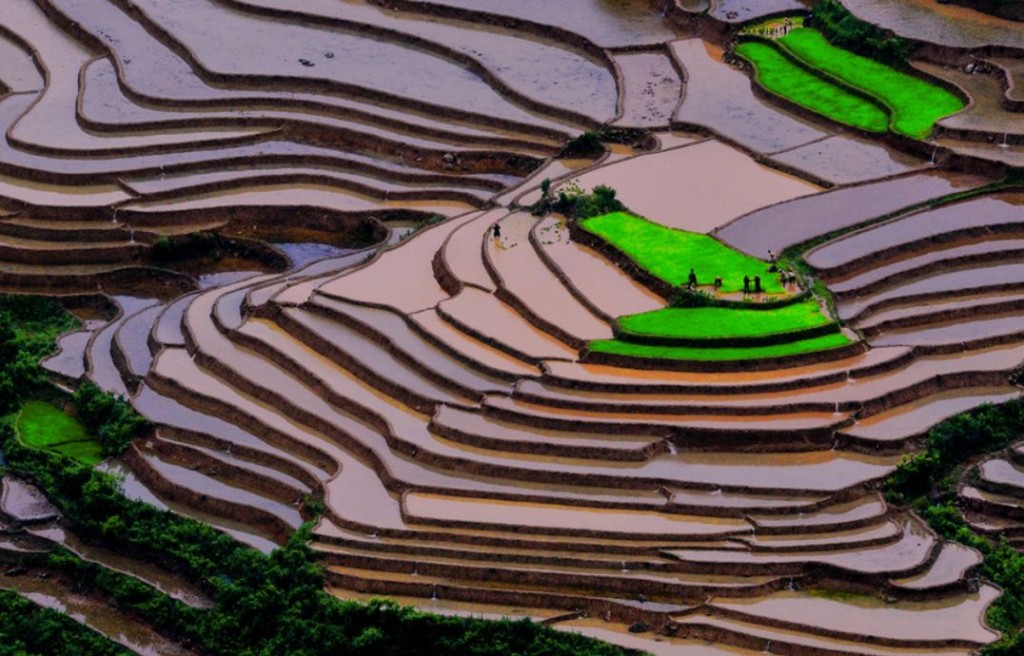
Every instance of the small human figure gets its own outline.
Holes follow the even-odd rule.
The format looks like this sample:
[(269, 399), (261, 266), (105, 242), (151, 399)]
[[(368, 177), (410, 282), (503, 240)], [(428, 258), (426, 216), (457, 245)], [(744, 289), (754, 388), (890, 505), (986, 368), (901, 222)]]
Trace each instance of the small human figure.
[(713, 285), (716, 290), (720, 289), (722, 287), (723, 283), (722, 277), (719, 276), (714, 279)]
[(499, 239), (501, 236), (501, 231), (499, 222), (492, 225), (492, 231), (494, 239)]
[(691, 267), (688, 277), (688, 284), (691, 289), (696, 287), (698, 283), (697, 274), (696, 276), (695, 270)]
[(761, 293), (762, 291), (761, 280), (759, 275), (754, 276), (754, 293)]
[(769, 249), (768, 252), (768, 259), (770, 263), (774, 263), (777, 261), (777, 257), (773, 250)]
[(745, 294), (750, 293), (750, 284), (751, 282), (749, 276), (744, 276), (743, 283), (743, 291)]

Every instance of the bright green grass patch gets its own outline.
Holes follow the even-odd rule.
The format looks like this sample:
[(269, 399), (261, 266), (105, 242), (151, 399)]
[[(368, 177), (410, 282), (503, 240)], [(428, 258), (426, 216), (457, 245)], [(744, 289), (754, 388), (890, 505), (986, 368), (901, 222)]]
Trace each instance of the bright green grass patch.
[(836, 333), (819, 337), (769, 346), (741, 348), (699, 348), (645, 345), (613, 340), (599, 340), (591, 342), (589, 346), (590, 351), (633, 357), (678, 360), (709, 361), (731, 361), (775, 358), (832, 349), (847, 345), (851, 342), (843, 333)]
[(49, 403), (38, 401), (30, 401), (23, 406), (17, 420), (17, 429), (22, 442), (29, 446), (40, 448), (46, 448), (69, 442), (87, 441), (89, 437), (84, 426), (76, 419), (68, 415)]
[(756, 70), (757, 81), (766, 89), (814, 112), (841, 123), (871, 132), (885, 132), (889, 125), (889, 117), (885, 111), (869, 101), (824, 80), (792, 62), (775, 48), (762, 42), (748, 41), (740, 44), (736, 49), (737, 53), (751, 62)]
[(915, 138), (924, 138), (930, 133), (935, 122), (964, 108), (963, 102), (950, 91), (910, 75), (895, 70), (874, 60), (860, 56), (832, 45), (816, 30), (801, 28), (793, 31), (777, 41), (804, 62), (878, 98), (892, 108), (894, 115), (891, 126), (893, 131)]
[(654, 276), (676, 286), (686, 284), (690, 268), (694, 269), (700, 285), (711, 285), (717, 276), (723, 279), (722, 293), (743, 291), (743, 276), (761, 276), (763, 289), (768, 293), (780, 293), (784, 291), (778, 279), (767, 272), (767, 263), (728, 247), (710, 236), (669, 228), (625, 212), (615, 212), (584, 220), (580, 225), (583, 229), (601, 238), (632, 259), (641, 267)]
[(772, 309), (756, 309), (717, 307), (691, 308), (667, 308), (619, 318), (619, 324), (623, 331), (632, 334), (701, 339), (761, 336), (809, 329), (832, 323), (831, 319), (822, 312), (817, 301), (812, 300)]
[(101, 446), (90, 438), (84, 426), (76, 419), (66, 414), (52, 404), (39, 401), (32, 401), (25, 404), (18, 415), (16, 427), (20, 440), (28, 446), (56, 451), (88, 465), (94, 465), (102, 459)]
[(88, 441), (66, 443), (51, 448), (51, 450), (73, 459), (88, 466), (94, 466), (103, 460), (102, 447), (96, 442), (90, 440)]

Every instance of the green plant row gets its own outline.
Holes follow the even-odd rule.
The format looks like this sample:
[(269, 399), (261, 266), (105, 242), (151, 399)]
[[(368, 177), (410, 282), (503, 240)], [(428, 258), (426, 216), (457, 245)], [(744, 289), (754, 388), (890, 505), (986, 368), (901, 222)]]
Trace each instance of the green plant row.
[(635, 343), (701, 347), (706, 348), (738, 346), (767, 346), (803, 340), (839, 331), (838, 324), (822, 313), (820, 306), (814, 298), (801, 303), (766, 309), (753, 309), (726, 307), (666, 308), (649, 312), (621, 317), (616, 321), (615, 332), (617, 340)]
[(947, 89), (894, 69), (879, 62), (832, 45), (819, 31), (803, 28), (794, 30), (777, 42), (806, 64), (874, 97), (891, 110), (892, 116), (891, 128), (894, 132), (918, 139), (927, 137), (936, 121), (964, 109), (963, 101)]
[(830, 350), (846, 346), (852, 342), (844, 333), (835, 333), (813, 338), (768, 346), (711, 348), (703, 347), (688, 347), (639, 344), (617, 340), (594, 340), (587, 346), (588, 350), (595, 353), (658, 360), (708, 362), (750, 361), (786, 357)]
[(743, 291), (743, 277), (761, 276), (764, 292), (771, 294), (779, 294), (785, 291), (776, 277), (767, 273), (767, 263), (734, 250), (708, 235), (673, 229), (623, 211), (616, 211), (580, 221), (582, 229), (600, 238), (632, 260), (640, 267), (655, 277), (673, 286), (686, 285), (691, 268), (696, 273), (699, 285), (711, 285), (719, 276), (723, 283), (720, 291), (726, 293)]
[(870, 101), (827, 81), (802, 67), (788, 58), (774, 45), (755, 40), (748, 40), (736, 46), (736, 53), (751, 63), (754, 68), (756, 82), (769, 91), (813, 112), (817, 113), (837, 122), (869, 132), (880, 133), (887, 131), (889, 120), (886, 112)]

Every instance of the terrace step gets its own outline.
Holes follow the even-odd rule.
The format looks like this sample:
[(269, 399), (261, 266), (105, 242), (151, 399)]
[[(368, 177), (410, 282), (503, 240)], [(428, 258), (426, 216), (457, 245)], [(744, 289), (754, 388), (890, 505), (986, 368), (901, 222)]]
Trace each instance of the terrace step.
[(1010, 387), (1000, 388), (968, 388), (936, 393), (858, 421), (855, 425), (840, 431), (839, 440), (846, 445), (855, 445), (867, 448), (880, 449), (904, 448), (907, 442), (924, 437), (933, 426), (948, 418), (986, 403), (1001, 403), (1021, 396), (1019, 391)]
[(716, 599), (711, 607), (732, 618), (803, 631), (809, 634), (839, 640), (861, 641), (880, 646), (907, 648), (947, 649), (951, 647), (975, 648), (993, 641), (998, 634), (985, 626), (984, 615), (988, 605), (998, 597), (999, 589), (987, 584), (974, 594), (962, 594), (945, 600), (940, 604), (916, 602), (891, 602), (875, 597), (863, 597), (852, 603), (801, 592), (781, 592), (764, 599), (720, 601)]
[(83, 264), (100, 264), (130, 262), (137, 259), (148, 247), (144, 245), (127, 241), (99, 242), (53, 241), (0, 235), (0, 260), (13, 263), (54, 265)]
[(856, 329), (866, 336), (872, 338), (889, 331), (898, 331), (902, 329), (943, 322), (956, 318), (969, 320), (973, 318), (1024, 310), (1024, 293), (1012, 291), (984, 293), (947, 300), (940, 299), (896, 307), (892, 309), (872, 314), (869, 318), (856, 324)]
[[(479, 216), (473, 214), (436, 225), (420, 232), (397, 247), (383, 252), (367, 266), (359, 268), (321, 286), (317, 292), (328, 297), (380, 307), (384, 306), (409, 314), (432, 307), (449, 296), (434, 278), (432, 263), (434, 255), (453, 231)], [(397, 279), (402, 284), (393, 284)]]
[(664, 554), (678, 559), (692, 570), (737, 574), (762, 574), (768, 572), (783, 574), (797, 574), (822, 568), (826, 571), (835, 571), (862, 576), (911, 577), (926, 571), (937, 557), (940, 543), (930, 531), (914, 520), (904, 522), (900, 540), (873, 546), (848, 549), (810, 550), (799, 552), (759, 552), (742, 549), (711, 550), (705, 549), (665, 549)]
[(505, 380), (514, 380), (520, 377), (535, 377), (540, 375), (540, 370), (536, 365), (532, 365), (466, 333), (452, 325), (432, 309), (409, 315), (411, 326), (427, 340), (486, 375)]
[(1024, 472), (1016, 464), (1000, 458), (994, 458), (985, 461), (978, 466), (979, 477), (978, 486), (986, 490), (1013, 497), (1020, 497), (1024, 506)]
[[(412, 327), (407, 318), (389, 311), (345, 302), (315, 294), (303, 308), (311, 312), (319, 313), (343, 325), (356, 330), (383, 345), (397, 358), (423, 375), (431, 378), (440, 384), (447, 384), (465, 394), (487, 392), (503, 392), (509, 389), (508, 383), (493, 377), (477, 373), (467, 365), (464, 357), (456, 357), (429, 341)], [(326, 341), (331, 341), (333, 325), (310, 322), (305, 325)]]
[(440, 578), (470, 586), (528, 587), (532, 590), (554, 590), (584, 595), (635, 595), (641, 592), (647, 597), (671, 600), (676, 603), (687, 600), (698, 601), (711, 594), (724, 597), (738, 597), (765, 593), (782, 588), (782, 583), (777, 577), (747, 577), (707, 576), (636, 569), (620, 569), (619, 563), (609, 561), (601, 566), (559, 566), (536, 563), (520, 564), (497, 560), (468, 562), (462, 559), (419, 555), (397, 556), (393, 554), (374, 556), (355, 550), (333, 547), (327, 551), (320, 551), (328, 567), (377, 571), (388, 574), (404, 573), (415, 577)]
[(713, 372), (656, 371), (578, 362), (550, 361), (544, 363), (545, 374), (540, 382), (547, 386), (577, 390), (642, 394), (686, 393), (697, 395), (722, 395), (776, 392), (828, 384), (854, 378), (865, 377), (900, 367), (913, 358), (912, 350), (905, 347), (874, 348), (846, 359), (773, 370), (732, 372)]
[(122, 376), (133, 390), (150, 369), (153, 359), (148, 342), (148, 338), (158, 317), (164, 310), (165, 305), (157, 304), (139, 312), (124, 321), (116, 330), (111, 345), (113, 358)]
[(1017, 291), (1024, 289), (1024, 264), (1017, 263), (987, 265), (977, 264), (973, 268), (939, 274), (905, 284), (850, 302), (840, 302), (838, 309), (840, 318), (848, 322), (859, 322), (877, 312), (899, 306), (915, 305), (933, 300), (975, 296), (982, 293)]
[(337, 465), (321, 454), (280, 444), (270, 443), (225, 420), (192, 409), (168, 397), (161, 395), (148, 386), (143, 384), (132, 400), (133, 405), (144, 417), (157, 424), (175, 440), (206, 449), (215, 449), (236, 457), (245, 459), (282, 472), (289, 478), (300, 481), (311, 488), (329, 479), (336, 471)]
[(577, 356), (577, 350), (533, 325), (512, 306), (505, 303), (496, 296), (475, 288), (466, 287), (456, 296), (438, 303), (436, 311), (440, 317), (461, 331), (479, 340), (527, 363), (536, 364), (545, 359), (559, 359), (574, 360)]
[(57, 344), (58, 348), (57, 352), (41, 361), (40, 365), (45, 369), (67, 380), (75, 381), (79, 380), (86, 374), (86, 351), (93, 332), (88, 330), (82, 330), (65, 334), (58, 338)]
[(848, 422), (847, 417), (829, 412), (791, 412), (768, 416), (756, 415), (719, 415), (686, 409), (674, 414), (671, 409), (646, 408), (607, 410), (574, 408), (570, 410), (521, 400), (489, 396), (485, 402), (487, 412), (503, 420), (530, 426), (559, 430), (569, 430), (583, 426), (587, 431), (628, 434), (648, 434), (652, 432), (671, 432), (670, 440), (680, 446), (699, 449), (714, 447), (720, 449), (727, 445), (742, 448), (770, 443), (774, 449), (798, 448), (806, 451), (831, 444), (833, 431)]
[(284, 504), (271, 498), (223, 482), (198, 471), (163, 460), (159, 455), (144, 447), (135, 446), (128, 457), (128, 461), (133, 471), (160, 497), (187, 505), (226, 519), (241, 519), (247, 525), (259, 530), (264, 536), (280, 543), (302, 524), (302, 519), (295, 506)]
[(581, 303), (553, 272), (547, 268), (537, 250), (538, 246), (531, 234), (539, 220), (525, 212), (519, 212), (506, 217), (499, 222), (502, 232), (501, 239), (484, 241), (483, 250), (484, 263), (497, 285), (495, 296), (517, 309), (530, 323), (579, 350), (592, 339), (607, 339), (613, 337), (610, 326)]
[(948, 352), (996, 344), (1019, 343), (1024, 336), (1021, 330), (1021, 313), (1010, 313), (964, 321), (948, 321), (895, 331), (884, 334), (872, 341), (882, 346), (891, 345), (908, 345), (917, 347), (919, 351)]
[[(690, 615), (674, 618), (686, 635), (720, 644), (772, 653), (802, 653), (798, 650), (823, 656), (913, 656), (921, 651), (916, 648), (897, 649), (889, 645), (877, 647), (858, 641), (836, 640), (825, 637), (808, 635), (801, 629), (787, 629), (766, 626), (758, 623), (707, 615)], [(929, 648), (928, 653), (938, 656), (967, 656), (971, 651), (966, 648)]]
[(981, 554), (974, 549), (955, 542), (946, 542), (932, 566), (925, 572), (916, 576), (891, 581), (892, 585), (905, 590), (922, 591), (931, 591), (965, 586), (967, 574), (983, 562)]
[(839, 299), (866, 295), (917, 277), (966, 264), (978, 262), (991, 263), (1019, 259), (1024, 255), (1024, 239), (988, 237), (984, 241), (962, 245), (951, 245), (945, 248), (937, 247), (918, 255), (908, 256), (891, 263), (874, 267), (851, 277), (829, 283), (828, 288)]
[(544, 263), (583, 305), (600, 318), (610, 321), (620, 316), (656, 310), (664, 307), (664, 299), (635, 281), (618, 267), (592, 250), (570, 239), (562, 221), (550, 216), (539, 221), (531, 232), (530, 239)]
[(502, 452), (512, 452), (541, 456), (545, 455), (568, 458), (644, 461), (665, 449), (663, 438), (655, 436), (631, 436), (583, 433), (575, 431), (561, 431), (534, 429), (521, 425), (510, 424), (485, 415), (445, 405), (441, 405), (430, 422), (430, 431), (452, 441), (475, 447)]
[(868, 227), (831, 241), (808, 252), (805, 258), (807, 262), (816, 268), (827, 282), (856, 274), (868, 269), (932, 249), (958, 245), (957, 240), (977, 241), (995, 234), (1019, 235), (1024, 227), (1024, 211), (1020, 204), (1022, 193), (1006, 192), (948, 204), (904, 215), (877, 225)]

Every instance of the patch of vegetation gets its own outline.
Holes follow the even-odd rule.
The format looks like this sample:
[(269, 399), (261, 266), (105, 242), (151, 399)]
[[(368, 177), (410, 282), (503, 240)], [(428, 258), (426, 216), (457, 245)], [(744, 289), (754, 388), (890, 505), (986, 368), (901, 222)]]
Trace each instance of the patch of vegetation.
[(887, 130), (889, 122), (887, 113), (873, 103), (817, 76), (791, 61), (772, 45), (756, 41), (747, 41), (737, 46), (736, 53), (751, 62), (755, 69), (756, 79), (766, 90), (789, 100), (807, 109), (837, 122), (867, 131), (879, 133)]
[(618, 325), (623, 334), (661, 336), (673, 338), (704, 339), (711, 341), (718, 339), (762, 337), (787, 333), (799, 335), (799, 331), (830, 325), (836, 323), (823, 314), (817, 300), (811, 299), (800, 303), (772, 309), (755, 309), (716, 307), (690, 308), (667, 308), (618, 318)]
[(883, 483), (884, 494), (891, 503), (910, 506), (944, 539), (956, 541), (979, 550), (984, 555), (980, 574), (1003, 588), (1003, 593), (988, 610), (986, 618), (990, 626), (1004, 633), (1000, 640), (984, 648), (981, 653), (986, 656), (1009, 656), (1024, 653), (1024, 556), (1005, 539), (993, 540), (978, 534), (965, 522), (955, 503), (956, 483), (963, 474), (968, 461), (975, 457), (1000, 451), (1024, 434), (1024, 401), (1017, 399), (997, 405), (985, 405), (942, 422), (929, 431), (924, 451), (906, 458)]
[(0, 415), (16, 411), (24, 400), (48, 394), (50, 387), (38, 361), (54, 351), (57, 336), (77, 326), (77, 321), (54, 301), (46, 298), (29, 296), (0, 296)]
[(884, 64), (832, 45), (819, 31), (804, 28), (793, 31), (777, 41), (801, 61), (875, 97), (891, 109), (893, 114), (891, 127), (894, 132), (920, 139), (929, 135), (936, 120), (962, 110), (965, 104), (949, 90), (896, 70)]
[(126, 451), (132, 439), (142, 433), (148, 426), (148, 422), (124, 399), (105, 392), (91, 382), (85, 382), (79, 386), (74, 395), (74, 403), (78, 416), (86, 428), (101, 446), (104, 457), (119, 455)]
[(598, 185), (589, 193), (580, 188), (576, 182), (572, 181), (558, 188), (556, 192), (552, 193), (549, 180), (544, 180), (541, 185), (542, 197), (530, 210), (534, 215), (544, 215), (552, 211), (561, 213), (572, 219), (584, 219), (613, 212), (624, 211), (625, 207), (617, 197), (616, 190), (606, 185)]
[(39, 449), (50, 449), (90, 466), (97, 464), (103, 457), (101, 446), (91, 438), (84, 425), (52, 404), (44, 401), (31, 401), (24, 405), (18, 415), (16, 426), (19, 438), (25, 445)]
[(725, 293), (742, 291), (744, 275), (752, 279), (761, 275), (764, 291), (772, 295), (785, 291), (777, 278), (767, 273), (767, 263), (730, 248), (708, 235), (673, 229), (625, 212), (620, 211), (594, 217), (580, 222), (581, 228), (601, 238), (634, 261), (650, 274), (675, 286), (686, 284), (691, 267), (695, 271), (700, 285), (711, 285), (716, 277), (722, 277), (721, 291)]
[(846, 9), (839, 0), (820, 0), (811, 8), (811, 16), (806, 25), (819, 29), (830, 42), (840, 47), (898, 68), (905, 67), (910, 49), (909, 43), (903, 39), (893, 36), (880, 28), (857, 18)]
[(776, 358), (833, 349), (848, 345), (851, 341), (842, 332), (809, 339), (768, 346), (719, 348), (664, 346), (639, 344), (617, 340), (598, 340), (590, 342), (588, 349), (594, 352), (640, 358), (674, 360), (707, 361), (743, 361)]
[(559, 158), (576, 158), (595, 159), (604, 153), (605, 149), (601, 142), (601, 138), (599, 133), (595, 131), (587, 131), (582, 134), (568, 141), (563, 149), (559, 154)]

